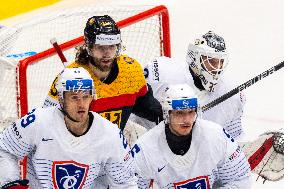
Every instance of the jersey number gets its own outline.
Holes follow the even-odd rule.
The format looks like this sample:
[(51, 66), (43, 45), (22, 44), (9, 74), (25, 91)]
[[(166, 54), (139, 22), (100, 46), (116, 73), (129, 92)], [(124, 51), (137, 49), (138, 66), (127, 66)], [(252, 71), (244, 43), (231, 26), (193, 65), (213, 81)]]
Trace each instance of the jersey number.
[(134, 159), (135, 153), (136, 155), (139, 151), (140, 153), (140, 149), (138, 145), (136, 143), (132, 148), (131, 150), (131, 154)]
[(27, 126), (35, 121), (35, 114), (32, 113), (36, 110), (34, 109), (25, 116), (21, 119), (21, 126), (24, 128), (28, 127)]

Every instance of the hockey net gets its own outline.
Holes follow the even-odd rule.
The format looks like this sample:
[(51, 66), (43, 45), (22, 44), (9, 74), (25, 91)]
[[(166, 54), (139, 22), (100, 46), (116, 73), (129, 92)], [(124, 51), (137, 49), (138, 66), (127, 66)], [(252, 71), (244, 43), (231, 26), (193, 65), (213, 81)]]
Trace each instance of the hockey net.
[[(95, 15), (103, 15), (108, 14), (116, 21), (121, 29), (124, 51), (122, 52), (136, 59), (143, 65), (155, 57), (163, 55), (170, 56), (170, 47), (169, 18), (167, 8), (162, 5), (160, 6), (117, 6), (113, 7), (109, 6), (91, 6), (54, 12), (37, 16), (31, 21), (21, 22), (10, 28), (2, 28), (0, 31), (0, 68), (1, 72), (0, 77), (0, 130), (4, 128), (10, 121), (24, 115), (33, 108), (37, 107), (41, 107), (52, 82), (55, 77), (64, 67), (51, 45), (49, 41), (52, 38), (56, 38), (68, 61), (73, 61), (75, 57), (75, 47), (83, 44), (83, 29), (88, 18)], [(30, 56), (26, 58), (22, 57)]]

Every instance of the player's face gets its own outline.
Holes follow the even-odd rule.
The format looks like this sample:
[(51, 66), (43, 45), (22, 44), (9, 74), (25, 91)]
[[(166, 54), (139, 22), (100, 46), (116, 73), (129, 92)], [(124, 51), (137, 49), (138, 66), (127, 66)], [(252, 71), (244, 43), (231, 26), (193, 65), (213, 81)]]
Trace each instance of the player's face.
[(79, 91), (73, 92), (69, 91), (71, 92), (65, 92), (64, 95), (64, 108), (66, 112), (67, 113), (68, 113), (70, 117), (79, 122), (83, 122), (87, 120), (88, 118), (89, 107), (92, 100), (93, 99), (91, 93), (90, 95), (90, 91)]
[(201, 61), (203, 62), (202, 65), (208, 72), (214, 75), (218, 73), (218, 71), (220, 71), (223, 67), (224, 60), (222, 59), (212, 58), (208, 56), (201, 55)]
[(196, 119), (197, 114), (195, 110), (191, 109), (186, 109), (184, 110), (171, 110), (169, 119), (170, 117), (169, 127), (172, 133), (178, 136), (185, 136), (189, 134), (192, 129), (194, 123)]
[(117, 45), (100, 45), (94, 44), (94, 45), (92, 49), (92, 54), (95, 65), (99, 70), (104, 72), (106, 71), (110, 71), (112, 67), (114, 60), (115, 59), (117, 55), (118, 49)]

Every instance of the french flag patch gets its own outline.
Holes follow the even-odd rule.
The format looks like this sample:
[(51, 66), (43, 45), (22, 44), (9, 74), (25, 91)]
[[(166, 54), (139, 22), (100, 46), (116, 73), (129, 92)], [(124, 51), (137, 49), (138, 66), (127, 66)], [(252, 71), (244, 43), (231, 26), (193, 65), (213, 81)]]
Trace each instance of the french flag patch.
[(177, 189), (210, 189), (210, 186), (208, 176), (202, 176), (194, 178), (179, 182), (175, 183), (172, 184), (174, 184), (174, 188)]

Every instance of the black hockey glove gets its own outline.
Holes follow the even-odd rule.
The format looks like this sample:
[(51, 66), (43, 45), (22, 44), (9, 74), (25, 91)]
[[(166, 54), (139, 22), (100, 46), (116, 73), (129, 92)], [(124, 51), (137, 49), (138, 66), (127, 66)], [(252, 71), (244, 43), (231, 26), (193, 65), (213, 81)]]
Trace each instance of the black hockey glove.
[(23, 179), (25, 180), (19, 180), (13, 181), (4, 185), (1, 189), (28, 189), (29, 185), (28, 187), (29, 180)]

